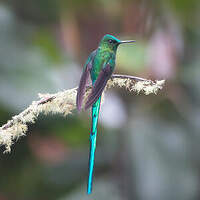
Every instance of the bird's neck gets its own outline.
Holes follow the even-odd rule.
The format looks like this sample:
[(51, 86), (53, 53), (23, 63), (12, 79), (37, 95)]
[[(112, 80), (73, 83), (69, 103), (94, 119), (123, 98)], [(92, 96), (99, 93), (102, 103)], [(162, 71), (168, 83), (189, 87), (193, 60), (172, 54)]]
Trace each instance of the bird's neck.
[(106, 46), (99, 46), (98, 49), (98, 53), (102, 55), (106, 55), (107, 54), (111, 55), (111, 54), (115, 55), (116, 53), (116, 49), (112, 49)]

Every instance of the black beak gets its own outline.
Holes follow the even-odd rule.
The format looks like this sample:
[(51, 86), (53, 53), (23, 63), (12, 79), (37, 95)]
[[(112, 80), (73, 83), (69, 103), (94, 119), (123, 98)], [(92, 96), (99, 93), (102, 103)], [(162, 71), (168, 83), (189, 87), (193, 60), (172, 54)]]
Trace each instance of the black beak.
[(121, 41), (119, 42), (120, 44), (127, 43), (132, 43), (137, 41), (134, 40), (129, 40), (125, 41)]

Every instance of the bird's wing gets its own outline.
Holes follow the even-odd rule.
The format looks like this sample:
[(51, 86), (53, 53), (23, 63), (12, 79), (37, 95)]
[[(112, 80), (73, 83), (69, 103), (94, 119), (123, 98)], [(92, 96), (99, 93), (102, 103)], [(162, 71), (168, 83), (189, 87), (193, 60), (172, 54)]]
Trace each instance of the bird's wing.
[(110, 65), (111, 64), (106, 64), (106, 65), (102, 70), (99, 75), (92, 89), (92, 91), (88, 98), (88, 99), (85, 105), (85, 109), (87, 109), (94, 104), (101, 95), (105, 87), (107, 82), (110, 78), (112, 74), (113, 71)]
[(78, 90), (77, 88), (77, 93), (76, 102), (77, 110), (80, 111), (81, 109), (83, 98), (86, 88), (86, 84), (87, 84), (91, 68), (92, 68), (92, 63), (94, 58), (96, 54), (96, 50), (92, 52), (89, 57), (87, 61), (83, 70), (79, 85)]

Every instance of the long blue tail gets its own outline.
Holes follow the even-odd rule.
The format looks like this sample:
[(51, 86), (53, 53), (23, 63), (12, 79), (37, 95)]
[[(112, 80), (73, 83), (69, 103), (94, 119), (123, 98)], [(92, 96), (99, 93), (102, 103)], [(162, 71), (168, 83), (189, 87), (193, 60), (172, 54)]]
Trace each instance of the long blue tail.
[(101, 100), (101, 95), (98, 100), (93, 104), (92, 109), (92, 125), (90, 135), (90, 148), (89, 165), (88, 183), (87, 192), (89, 194), (91, 194), (92, 190), (93, 172), (94, 166), (95, 152), (96, 146), (97, 128), (99, 113), (100, 106)]

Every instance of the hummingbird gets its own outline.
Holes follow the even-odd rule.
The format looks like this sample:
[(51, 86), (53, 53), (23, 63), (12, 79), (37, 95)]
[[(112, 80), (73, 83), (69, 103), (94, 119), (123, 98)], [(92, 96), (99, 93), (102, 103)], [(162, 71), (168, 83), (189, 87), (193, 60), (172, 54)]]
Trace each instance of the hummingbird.
[(87, 189), (87, 193), (90, 194), (92, 193), (93, 171), (94, 167), (95, 153), (96, 146), (97, 128), (99, 113), (101, 102), (101, 96), (107, 82), (110, 78), (114, 70), (115, 66), (115, 62), (117, 49), (120, 44), (131, 43), (135, 42), (135, 40), (122, 41), (113, 36), (107, 33), (101, 40), (97, 49), (92, 52), (89, 56), (84, 66), (79, 85), (77, 93), (76, 103), (77, 109), (80, 113), (81, 110), (84, 94), (86, 90), (86, 85), (90, 74), (92, 82), (92, 90), (88, 97), (88, 98), (85, 104), (85, 110), (92, 107), (91, 112), (92, 122), (90, 134), (90, 144), (89, 163), (88, 182)]

